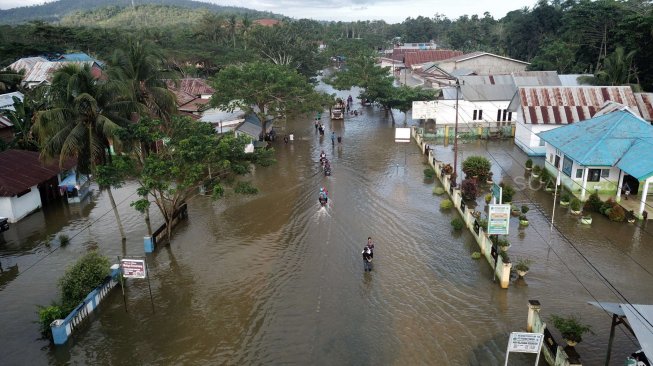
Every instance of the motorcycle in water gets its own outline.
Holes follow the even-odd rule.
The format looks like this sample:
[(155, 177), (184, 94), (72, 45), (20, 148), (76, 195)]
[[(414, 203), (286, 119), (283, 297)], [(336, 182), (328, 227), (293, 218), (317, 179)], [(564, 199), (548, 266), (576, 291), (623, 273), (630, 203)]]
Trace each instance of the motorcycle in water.
[(322, 189), (321, 188), (318, 199), (321, 205), (324, 206), (328, 203), (328, 197), (327, 192)]
[(328, 161), (326, 161), (323, 167), (325, 177), (326, 176), (330, 176), (331, 174), (331, 169), (330, 165)]

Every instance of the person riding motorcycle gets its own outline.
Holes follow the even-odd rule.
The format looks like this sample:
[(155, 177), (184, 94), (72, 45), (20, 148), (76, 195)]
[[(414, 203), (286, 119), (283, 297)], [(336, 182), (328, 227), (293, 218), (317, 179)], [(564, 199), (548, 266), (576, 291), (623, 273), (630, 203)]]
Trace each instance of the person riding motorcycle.
[(325, 188), (321, 187), (319, 193), (319, 201), (323, 204), (325, 204), (328, 200), (328, 193)]

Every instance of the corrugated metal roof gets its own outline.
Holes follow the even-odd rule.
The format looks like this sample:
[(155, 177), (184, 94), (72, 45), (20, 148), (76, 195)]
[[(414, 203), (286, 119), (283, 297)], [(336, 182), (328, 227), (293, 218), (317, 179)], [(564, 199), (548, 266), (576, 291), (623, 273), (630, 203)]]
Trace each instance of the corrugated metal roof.
[(461, 55), (464, 53), (461, 51), (457, 51), (451, 50), (441, 49), (439, 50), (406, 50), (405, 55), (403, 61), (406, 67), (410, 67), (414, 65), (421, 64), (428, 62), (438, 61), (448, 59), (455, 56)]
[(494, 57), (512, 61), (529, 65), (530, 63), (523, 61), (514, 59), (507, 57), (485, 52), (476, 51), (478, 52), (474, 52), (466, 54), (455, 56), (442, 61), (443, 62), (460, 62), (479, 57), (486, 56)]
[(594, 76), (591, 74), (563, 74), (558, 76), (561, 82), (561, 85), (566, 86), (574, 86), (589, 85), (586, 83), (582, 83), (577, 79), (580, 77), (589, 77)]
[(22, 58), (9, 65), (8, 68), (13, 70), (17, 72), (24, 69), (26, 73), (30, 71), (36, 63), (41, 62), (47, 62), (48, 60), (42, 57), (25, 57), (27, 58)]
[(179, 106), (178, 109), (179, 111), (190, 112), (199, 112), (206, 108), (209, 103), (209, 99), (194, 98), (194, 99), (187, 103)]
[[(38, 84), (51, 81), (51, 79), (55, 71), (67, 65), (73, 64), (81, 67), (85, 65), (92, 67), (97, 62), (89, 61), (64, 61), (60, 62), (46, 61), (36, 62), (30, 70), (25, 75), (23, 79), (23, 84), (28, 85)], [(92, 76), (99, 77), (101, 73), (94, 72)]]
[(653, 93), (634, 93), (635, 98), (641, 117), (649, 122), (653, 121)]
[(589, 119), (603, 106), (605, 102), (611, 100), (625, 105), (634, 109), (638, 108), (630, 86), (581, 86), (579, 87), (520, 87), (518, 91), (524, 122), (528, 124), (566, 124)]
[(516, 88), (511, 85), (470, 85), (466, 84), (460, 86), (461, 90), (462, 98), (468, 101), (510, 101), (516, 92)]
[(23, 101), (24, 95), (20, 92), (12, 92), (10, 93), (0, 94), (0, 110), (4, 109), (11, 110), (15, 110), (13, 106), (14, 102), (13, 97), (17, 98), (21, 101)]
[(512, 75), (508, 74), (498, 74), (496, 75), (472, 75), (462, 76), (459, 78), (461, 85), (514, 85), (514, 81)]
[(526, 71), (522, 72), (515, 72), (512, 74), (515, 86), (558, 86), (562, 85), (560, 78), (556, 71)]
[[(37, 184), (48, 180), (63, 170), (59, 168), (58, 160), (47, 164), (42, 163), (39, 158), (39, 153), (30, 151), (20, 150), (7, 150), (0, 153), (0, 196), (6, 197), (10, 197), (22, 192)], [(70, 160), (64, 163), (64, 169), (70, 169), (76, 164)]]
[(584, 166), (615, 166), (639, 180), (645, 179), (653, 174), (653, 127), (647, 122), (625, 110), (619, 110), (614, 112), (577, 123), (538, 133), (539, 137), (575, 161)]
[(176, 81), (170, 80), (166, 80), (166, 84), (170, 90), (179, 90), (187, 93), (193, 96), (198, 97), (204, 95), (213, 94), (215, 91), (207, 82), (206, 80), (199, 78), (184, 78)]

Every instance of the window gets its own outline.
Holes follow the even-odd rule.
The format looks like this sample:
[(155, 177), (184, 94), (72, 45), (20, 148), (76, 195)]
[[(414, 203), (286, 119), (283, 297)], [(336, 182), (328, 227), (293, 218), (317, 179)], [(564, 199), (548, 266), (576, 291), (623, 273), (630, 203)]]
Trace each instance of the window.
[(508, 112), (508, 121), (512, 121), (512, 112)]
[(474, 110), (473, 113), (473, 120), (477, 120), (477, 110)]
[(479, 109), (478, 118), (480, 121), (483, 117), (483, 111), (481, 110), (480, 111)]
[(569, 158), (565, 156), (563, 160), (562, 172), (568, 176), (571, 176), (573, 164), (573, 161)]
[(589, 169), (587, 181), (592, 182), (598, 182), (600, 181), (601, 173), (601, 169)]
[(501, 121), (501, 110), (498, 110), (497, 113), (497, 121)]
[(607, 178), (605, 179), (609, 178), (610, 174), (610, 169), (602, 169), (601, 172), (601, 178)]
[(582, 178), (583, 176), (583, 169), (577, 169), (576, 172), (576, 176), (577, 180), (578, 178)]
[(503, 119), (501, 120), (506, 121), (507, 117), (507, 111), (505, 108), (503, 111)]
[(557, 169), (561, 168), (560, 167), (560, 156), (558, 155), (555, 156), (554, 167)]

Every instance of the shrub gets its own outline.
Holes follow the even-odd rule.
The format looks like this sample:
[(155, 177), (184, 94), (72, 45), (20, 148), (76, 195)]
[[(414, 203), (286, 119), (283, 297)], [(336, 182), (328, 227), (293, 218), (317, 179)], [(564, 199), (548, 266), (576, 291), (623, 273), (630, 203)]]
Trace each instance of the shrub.
[(528, 221), (528, 219), (526, 215), (523, 214), (519, 216), (519, 220), (522, 221)]
[(50, 335), (50, 326), (53, 321), (59, 319), (63, 319), (67, 315), (60, 306), (56, 304), (51, 305), (46, 307), (38, 306), (39, 324), (41, 333), (45, 335)]
[(603, 201), (602, 201), (599, 196), (597, 192), (590, 194), (590, 195), (587, 201), (584, 206), (585, 209), (589, 211), (600, 212), (603, 205)]
[(462, 166), (462, 170), (466, 175), (467, 179), (474, 177), (478, 177), (478, 180), (485, 181), (489, 174), (491, 167), (491, 163), (487, 158), (480, 156), (470, 156), (463, 162)]
[(427, 168), (425, 168), (423, 172), (425, 178), (427, 179), (431, 179), (435, 177), (435, 171), (433, 168), (429, 167)]
[(452, 201), (448, 199), (445, 199), (441, 201), (440, 206), (441, 209), (449, 209), (453, 207), (453, 203)]
[(61, 246), (65, 246), (70, 243), (70, 238), (65, 234), (59, 234), (58, 237), (59, 242)]
[(488, 222), (487, 219), (483, 218), (484, 219), (479, 219), (478, 222), (479, 226), (485, 231), (487, 231)]
[(525, 166), (527, 169), (531, 169), (533, 165), (533, 163), (532, 158), (531, 160), (530, 158), (526, 160), (525, 165)]
[(71, 267), (67, 269), (64, 275), (59, 282), (59, 288), (61, 291), (62, 309), (64, 313), (68, 313), (84, 299), (88, 294), (91, 291), (101, 284), (106, 277), (110, 274), (110, 263), (108, 258), (100, 255), (95, 250), (86, 254), (82, 257)]
[(570, 194), (566, 192), (562, 194), (560, 200), (562, 202), (570, 202)]
[(540, 173), (541, 175), (542, 170), (541, 166), (537, 165), (535, 165), (532, 170), (533, 174), (539, 175)]
[(441, 195), (445, 193), (445, 191), (443, 187), (434, 187), (433, 192), (433, 193), (437, 195)]
[(463, 199), (468, 200), (475, 200), (478, 194), (478, 185), (475, 179), (465, 179), (461, 184), (461, 192)]
[(487, 193), (489, 194), (486, 194), (484, 198), (486, 203), (487, 204), (488, 204), (492, 201), (492, 197), (493, 197), (491, 193)]
[(614, 203), (608, 215), (608, 218), (612, 221), (618, 222), (622, 222), (625, 221), (626, 217), (626, 211), (618, 203)]
[(258, 193), (258, 189), (256, 187), (252, 186), (250, 182), (238, 182), (234, 190), (236, 193), (243, 194), (253, 195)]
[(509, 184), (501, 181), (500, 185), (502, 188), (502, 203), (505, 204), (512, 201), (515, 191), (513, 187)]
[(551, 177), (550, 173), (549, 172), (546, 168), (543, 168), (541, 172), (540, 179), (541, 183), (542, 182), (548, 183)]
[(471, 258), (476, 260), (481, 258), (481, 253), (479, 252), (474, 252), (471, 254)]
[(442, 167), (442, 172), (446, 175), (452, 174), (453, 170), (453, 166), (452, 168), (451, 164), (447, 164)]
[(581, 209), (581, 205), (582, 203), (578, 198), (574, 197), (570, 202), (570, 209), (574, 211), (580, 211)]
[(529, 207), (525, 205), (522, 205), (521, 208), (521, 212), (522, 214), (526, 214), (529, 210)]
[(506, 251), (500, 251), (499, 254), (501, 258), (503, 263), (509, 263), (511, 262), (508, 254)]
[(576, 316), (568, 316), (564, 317), (555, 315), (551, 315), (550, 320), (554, 327), (559, 330), (563, 338), (570, 341), (578, 342), (582, 342), (582, 335), (586, 333), (592, 333), (591, 326), (587, 325), (581, 323), (580, 317)]
[(515, 270), (522, 271), (529, 271), (530, 267), (530, 265), (533, 261), (530, 259), (524, 258), (520, 258), (512, 268)]
[(455, 230), (457, 231), (462, 230), (465, 225), (463, 220), (460, 218), (457, 217), (452, 220), (451, 219), (451, 224), (454, 229)]

